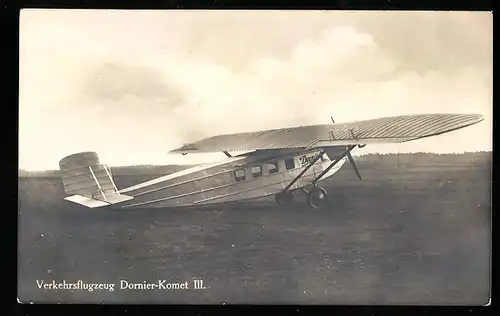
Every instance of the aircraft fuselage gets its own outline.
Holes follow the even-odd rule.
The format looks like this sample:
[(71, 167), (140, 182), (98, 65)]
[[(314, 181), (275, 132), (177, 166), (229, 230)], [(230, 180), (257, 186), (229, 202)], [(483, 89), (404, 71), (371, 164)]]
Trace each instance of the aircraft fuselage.
[[(208, 164), (203, 164), (120, 190), (120, 194), (132, 196), (133, 200), (128, 201), (114, 205), (113, 207), (126, 208), (155, 208), (189, 206), (198, 206), (248, 200), (277, 194), (283, 191), (321, 152), (320, 148), (309, 151), (297, 151), (279, 154), (274, 153), (270, 154), (261, 153), (252, 155), (231, 157), (219, 162)], [(331, 148), (306, 171), (288, 190), (292, 191), (311, 184), (314, 179), (331, 164), (332, 160), (343, 151), (346, 147), (341, 146)], [(331, 176), (341, 168), (348, 158), (344, 157), (322, 177), (321, 181)]]

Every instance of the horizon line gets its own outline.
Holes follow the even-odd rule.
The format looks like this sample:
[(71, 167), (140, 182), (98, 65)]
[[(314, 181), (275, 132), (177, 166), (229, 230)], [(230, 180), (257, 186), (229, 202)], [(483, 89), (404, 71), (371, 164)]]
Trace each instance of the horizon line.
[[(372, 156), (378, 155), (382, 156), (395, 155), (407, 155), (426, 154), (443, 156), (444, 155), (461, 155), (479, 153), (492, 153), (492, 150), (481, 150), (479, 151), (475, 151), (453, 152), (446, 153), (428, 152), (406, 152), (398, 153), (394, 152), (390, 153), (361, 153), (357, 155), (353, 154), (353, 156), (367, 156), (374, 155)], [(177, 166), (193, 166), (198, 165), (204, 163), (196, 163), (186, 164), (182, 163), (160, 164), (151, 164), (146, 163), (142, 164), (120, 165), (109, 166), (111, 168), (141, 167), (148, 166), (156, 167)], [(59, 171), (59, 169), (26, 169), (18, 167), (18, 171), (30, 172)]]

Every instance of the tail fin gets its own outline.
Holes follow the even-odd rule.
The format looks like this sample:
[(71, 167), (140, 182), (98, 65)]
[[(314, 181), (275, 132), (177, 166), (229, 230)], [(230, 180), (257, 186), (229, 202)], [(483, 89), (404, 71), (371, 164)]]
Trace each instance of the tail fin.
[(65, 192), (69, 195), (66, 200), (92, 208), (110, 205), (118, 203), (132, 199), (132, 197), (120, 194), (113, 180), (110, 167), (99, 162), (98, 155), (94, 152), (82, 152), (65, 157), (60, 160), (59, 164), (62, 175), (62, 180)]

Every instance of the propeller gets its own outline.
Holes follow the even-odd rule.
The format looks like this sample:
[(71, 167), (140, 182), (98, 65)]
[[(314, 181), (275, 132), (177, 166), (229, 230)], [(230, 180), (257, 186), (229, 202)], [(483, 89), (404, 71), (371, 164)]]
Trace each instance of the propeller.
[(356, 173), (357, 177), (361, 180), (362, 180), (362, 178), (360, 174), (359, 170), (350, 152), (349, 153), (348, 151), (347, 156), (353, 168)]

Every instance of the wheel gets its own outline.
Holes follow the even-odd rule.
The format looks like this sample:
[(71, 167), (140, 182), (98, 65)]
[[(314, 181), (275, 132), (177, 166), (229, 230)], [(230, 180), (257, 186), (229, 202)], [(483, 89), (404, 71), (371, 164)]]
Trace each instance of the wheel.
[(316, 209), (321, 208), (325, 205), (327, 197), (327, 192), (324, 188), (320, 187), (314, 187), (309, 191), (308, 196), (308, 203), (311, 207), (316, 208)]
[(283, 192), (282, 192), (275, 194), (275, 198), (276, 202), (280, 205), (287, 205), (292, 203), (294, 199), (294, 195), (292, 191), (285, 191)]

